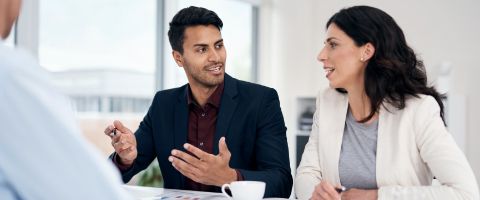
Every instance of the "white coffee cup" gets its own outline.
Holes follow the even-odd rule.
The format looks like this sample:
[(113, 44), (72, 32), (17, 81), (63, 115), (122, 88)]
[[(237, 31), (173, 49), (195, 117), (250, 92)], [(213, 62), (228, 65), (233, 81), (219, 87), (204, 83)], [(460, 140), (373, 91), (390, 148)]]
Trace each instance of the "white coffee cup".
[[(223, 194), (229, 198), (229, 199), (240, 200), (259, 200), (263, 199), (264, 194), (265, 190), (265, 182), (255, 181), (235, 181), (228, 184), (224, 184), (221, 189)], [(233, 198), (226, 193), (224, 189), (229, 188), (232, 194)]]

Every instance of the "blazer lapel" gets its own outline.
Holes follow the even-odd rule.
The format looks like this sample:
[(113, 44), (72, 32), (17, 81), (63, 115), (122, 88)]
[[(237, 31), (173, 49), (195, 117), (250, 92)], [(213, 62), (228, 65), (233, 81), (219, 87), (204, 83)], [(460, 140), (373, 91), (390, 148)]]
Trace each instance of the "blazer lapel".
[[(188, 87), (184, 87), (184, 91), (181, 91), (179, 95), (178, 94), (178, 99), (175, 105), (174, 122), (174, 136), (173, 134), (174, 142), (174, 148), (178, 150), (184, 150), (183, 145), (183, 144), (187, 142), (188, 126), (188, 113), (187, 100), (186, 95), (188, 91)], [(178, 180), (182, 180), (180, 182), (181, 188), (184, 188), (185, 181), (185, 177), (183, 176), (177, 171)]]
[(180, 92), (177, 102), (175, 106), (174, 123), (174, 148), (181, 150), (183, 150), (183, 144), (187, 142), (188, 126), (188, 109), (187, 105), (186, 92), (188, 91), (188, 87), (185, 87), (184, 91)]
[(228, 135), (228, 129), (230, 122), (235, 110), (238, 103), (238, 99), (234, 97), (236, 97), (238, 93), (237, 88), (237, 80), (233, 78), (226, 74), (225, 73), (224, 86), (224, 90), (222, 96), (219, 113), (218, 112), (217, 120), (216, 129), (214, 137), (213, 150), (213, 155), (217, 155), (219, 151), (218, 146), (218, 142), (221, 137)]
[(320, 96), (321, 100), (320, 101), (321, 103), (319, 108), (317, 108), (320, 113), (320, 120), (325, 123), (321, 123), (319, 128), (324, 131), (323, 135), (328, 135), (328, 141), (318, 141), (323, 146), (319, 148), (325, 151), (324, 155), (326, 155), (324, 163), (328, 166), (325, 173), (324, 178), (329, 181), (333, 184), (340, 184), (339, 171), (338, 165), (339, 163), (341, 147), (342, 143), (346, 117), (348, 109), (348, 99), (345, 94), (341, 94), (334, 90), (330, 88), (324, 93)]
[(334, 173), (336, 182), (340, 184), (339, 170), (339, 166), (338, 166), (340, 158), (341, 147), (342, 145), (345, 126), (346, 118), (348, 110), (349, 105), (348, 103), (348, 99), (346, 95), (340, 95), (337, 101), (335, 106), (336, 108), (330, 113), (335, 113), (335, 112), (339, 115), (335, 117), (336, 121), (337, 122), (332, 121), (332, 125), (335, 124), (334, 126), (333, 133), (332, 137), (336, 139), (332, 140), (334, 141), (334, 152), (333, 156), (336, 156), (331, 160), (335, 160), (334, 164), (337, 165), (333, 168), (338, 172)]

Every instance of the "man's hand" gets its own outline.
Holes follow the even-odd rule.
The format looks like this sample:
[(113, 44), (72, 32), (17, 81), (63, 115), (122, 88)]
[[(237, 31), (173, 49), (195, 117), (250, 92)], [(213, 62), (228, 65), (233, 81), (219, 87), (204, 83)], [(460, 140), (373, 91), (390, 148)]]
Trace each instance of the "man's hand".
[(352, 188), (343, 193), (342, 194), (342, 200), (376, 200), (378, 197), (378, 190), (365, 190)]
[[(106, 135), (110, 136), (112, 140), (111, 143), (114, 148), (120, 159), (121, 164), (126, 165), (131, 165), (137, 156), (136, 139), (133, 133), (127, 128), (119, 121), (115, 120), (113, 124), (108, 126), (104, 132)], [(116, 129), (117, 134), (113, 135), (111, 133)]]
[(237, 174), (235, 170), (229, 167), (229, 163), (231, 156), (231, 154), (228, 149), (224, 137), (222, 137), (219, 142), (219, 154), (215, 156), (207, 153), (190, 144), (185, 144), (184, 147), (187, 151), (193, 154), (194, 156), (178, 150), (172, 150), (172, 156), (169, 157), (169, 160), (176, 169), (185, 176), (196, 182), (208, 185), (222, 186), (224, 184), (237, 180)]
[(322, 180), (315, 188), (310, 199), (311, 200), (339, 200), (341, 199), (341, 195), (335, 190), (335, 187), (326, 181)]

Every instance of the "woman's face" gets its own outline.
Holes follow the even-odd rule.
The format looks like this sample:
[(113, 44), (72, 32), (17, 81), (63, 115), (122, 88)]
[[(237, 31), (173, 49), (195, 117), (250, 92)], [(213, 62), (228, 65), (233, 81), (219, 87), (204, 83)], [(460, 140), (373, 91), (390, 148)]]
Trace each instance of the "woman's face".
[(319, 54), (317, 59), (324, 64), (324, 69), (327, 77), (332, 88), (343, 88), (348, 91), (351, 88), (357, 86), (363, 86), (364, 82), (364, 70), (366, 66), (366, 59), (365, 55), (362, 55), (364, 51), (364, 47), (357, 47), (351, 38), (333, 23), (327, 29), (327, 38), (324, 43), (325, 45)]

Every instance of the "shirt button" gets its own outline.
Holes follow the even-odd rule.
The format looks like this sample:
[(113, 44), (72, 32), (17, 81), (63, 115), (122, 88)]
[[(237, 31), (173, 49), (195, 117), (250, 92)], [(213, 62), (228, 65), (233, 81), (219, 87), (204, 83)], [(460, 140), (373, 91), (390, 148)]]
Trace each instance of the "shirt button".
[(204, 143), (202, 142), (201, 141), (199, 145), (202, 147), (203, 147)]
[(204, 117), (206, 116), (206, 113), (201, 113), (201, 116)]

